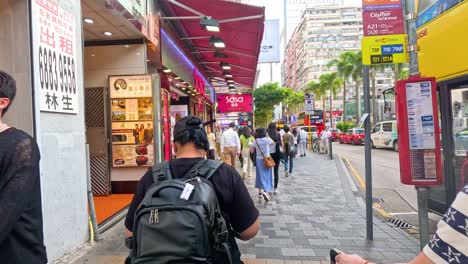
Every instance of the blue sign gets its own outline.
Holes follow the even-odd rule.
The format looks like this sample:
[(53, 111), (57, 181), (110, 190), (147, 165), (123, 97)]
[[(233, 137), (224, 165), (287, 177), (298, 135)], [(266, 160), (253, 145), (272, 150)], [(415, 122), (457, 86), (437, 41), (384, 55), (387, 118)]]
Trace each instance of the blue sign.
[(397, 44), (393, 45), (383, 45), (381, 46), (382, 52), (383, 55), (387, 55), (399, 53), (403, 53), (404, 51), (403, 44)]

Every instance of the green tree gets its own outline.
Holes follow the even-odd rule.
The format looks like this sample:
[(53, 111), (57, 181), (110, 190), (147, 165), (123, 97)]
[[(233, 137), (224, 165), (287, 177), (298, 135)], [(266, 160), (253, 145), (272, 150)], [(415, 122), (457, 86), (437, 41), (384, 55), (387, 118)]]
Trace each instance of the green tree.
[(345, 112), (347, 96), (346, 85), (350, 78), (353, 72), (354, 68), (354, 52), (350, 51), (342, 53), (338, 58), (337, 58), (330, 61), (327, 65), (329, 67), (336, 67), (336, 71), (338, 75), (342, 80), (343, 88), (343, 116)]
[(356, 120), (359, 120), (361, 115), (360, 98), (360, 88), (362, 81), (363, 66), (362, 63), (362, 53), (363, 52), (359, 51), (355, 53), (351, 53), (352, 55), (351, 59), (353, 63), (353, 70), (351, 76), (356, 85), (355, 89), (356, 95)]
[(285, 97), (285, 92), (280, 87), (278, 83), (267, 83), (254, 90), (253, 94), (255, 110), (254, 113), (257, 126), (267, 126), (272, 119), (275, 105), (280, 103)]
[(304, 93), (301, 91), (297, 92), (292, 89), (293, 88), (289, 88), (285, 87), (287, 88), (283, 88), (283, 97), (284, 95), (283, 101), (283, 105), (288, 109), (289, 113), (300, 112), (299, 107), (303, 106), (304, 100)]
[[(329, 97), (330, 103), (329, 107), (330, 115), (332, 117), (333, 108), (332, 101), (333, 97), (336, 97), (337, 92), (339, 88), (340, 88), (342, 84), (342, 80), (341, 79), (336, 72), (334, 72), (330, 73), (324, 74), (319, 77), (320, 82), (320, 86), (321, 86), (324, 93), (329, 92)], [(332, 127), (332, 122), (331, 120), (330, 122), (330, 127)], [(325, 103), (324, 105), (323, 103), (324, 107), (325, 109)], [(332, 120), (334, 118), (329, 118)]]

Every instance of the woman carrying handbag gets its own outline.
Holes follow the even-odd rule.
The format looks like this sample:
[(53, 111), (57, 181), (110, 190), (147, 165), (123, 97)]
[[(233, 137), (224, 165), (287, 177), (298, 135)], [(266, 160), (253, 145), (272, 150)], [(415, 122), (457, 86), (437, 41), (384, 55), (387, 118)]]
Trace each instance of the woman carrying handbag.
[(265, 128), (261, 127), (256, 129), (256, 139), (249, 145), (255, 149), (257, 154), (256, 157), (256, 178), (255, 187), (258, 188), (259, 193), (258, 194), (259, 200), (264, 199), (266, 204), (270, 199), (268, 192), (273, 192), (273, 184), (271, 175), (271, 171), (275, 164), (273, 160), (270, 155), (270, 147), (275, 145), (273, 140), (267, 137), (267, 134)]

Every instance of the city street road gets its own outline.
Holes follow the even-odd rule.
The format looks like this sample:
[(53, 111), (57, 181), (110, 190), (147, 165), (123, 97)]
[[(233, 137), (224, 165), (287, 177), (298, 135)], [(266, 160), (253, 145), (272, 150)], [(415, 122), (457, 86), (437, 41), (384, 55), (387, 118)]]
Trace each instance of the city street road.
[[(398, 153), (390, 149), (372, 149), (372, 165), (373, 193), (374, 201), (378, 201), (384, 210), (395, 218), (402, 219), (415, 226), (418, 226), (417, 209), (417, 197), (415, 187), (401, 184), (400, 179)], [(335, 142), (333, 145), (333, 153), (338, 154), (341, 158), (349, 160), (352, 166), (359, 175), (365, 180), (365, 169), (364, 146), (356, 146)], [(361, 194), (364, 198), (364, 190), (357, 184)], [(350, 169), (350, 173), (355, 181), (356, 179)], [(437, 219), (432, 216), (431, 218)]]

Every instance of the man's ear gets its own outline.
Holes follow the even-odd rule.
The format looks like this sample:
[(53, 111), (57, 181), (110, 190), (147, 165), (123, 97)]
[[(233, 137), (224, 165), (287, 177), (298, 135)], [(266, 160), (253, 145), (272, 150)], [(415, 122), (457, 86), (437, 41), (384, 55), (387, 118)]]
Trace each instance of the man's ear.
[(3, 116), (4, 110), (8, 107), (11, 102), (10, 99), (6, 98), (0, 98), (0, 116)]

